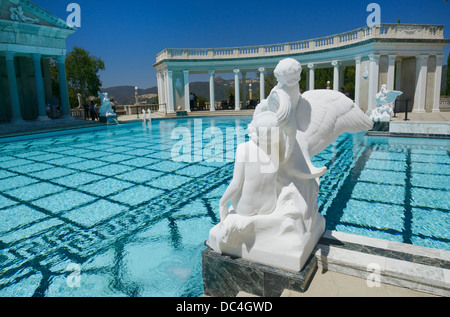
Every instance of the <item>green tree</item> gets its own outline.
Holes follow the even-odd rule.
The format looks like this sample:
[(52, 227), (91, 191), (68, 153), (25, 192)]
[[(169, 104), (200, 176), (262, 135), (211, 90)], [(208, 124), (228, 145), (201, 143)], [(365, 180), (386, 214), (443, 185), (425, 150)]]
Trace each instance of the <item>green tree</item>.
[[(105, 70), (105, 65), (102, 59), (91, 55), (89, 52), (82, 48), (78, 47), (74, 47), (72, 51), (67, 54), (65, 62), (69, 95), (69, 101), (72, 106), (78, 106), (77, 94), (80, 93), (84, 99), (90, 96), (96, 96), (102, 85), (99, 75), (99, 70)], [(56, 62), (54, 59), (51, 63), (52, 88), (55, 95), (58, 96), (59, 92), (59, 77)]]
[(278, 83), (276, 78), (273, 72), (269, 72), (269, 73), (265, 75), (265, 80), (264, 84), (265, 88), (264, 87), (265, 93), (265, 98), (267, 98), (270, 94), (273, 89)]
[(327, 81), (330, 81), (330, 86), (333, 87), (333, 69), (331, 68), (319, 68), (315, 70), (315, 89), (326, 89), (327, 87)]

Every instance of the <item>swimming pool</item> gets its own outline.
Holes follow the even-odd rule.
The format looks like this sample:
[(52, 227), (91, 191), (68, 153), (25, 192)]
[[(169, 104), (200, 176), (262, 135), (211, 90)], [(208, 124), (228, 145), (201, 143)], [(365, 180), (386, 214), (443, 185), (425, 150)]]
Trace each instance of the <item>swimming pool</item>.
[[(252, 118), (240, 118), (182, 119), (153, 121), (151, 127), (135, 124), (54, 133), (0, 140), (0, 297), (13, 296), (116, 296), (173, 297), (198, 296), (202, 294), (201, 256), (209, 231), (219, 220), (217, 204), (233, 176), (232, 158), (238, 142), (246, 141), (242, 133)], [(362, 134), (345, 134), (314, 160), (317, 166), (324, 163), (330, 170), (323, 178), (319, 200), (320, 211), (327, 219), (328, 229), (450, 250), (448, 189), (450, 176), (449, 141), (443, 140), (366, 137)], [(181, 139), (177, 132), (190, 131), (193, 140), (190, 152), (174, 150)], [(230, 131), (236, 131), (238, 141), (228, 136)], [(188, 153), (191, 159), (178, 159), (182, 153)]]

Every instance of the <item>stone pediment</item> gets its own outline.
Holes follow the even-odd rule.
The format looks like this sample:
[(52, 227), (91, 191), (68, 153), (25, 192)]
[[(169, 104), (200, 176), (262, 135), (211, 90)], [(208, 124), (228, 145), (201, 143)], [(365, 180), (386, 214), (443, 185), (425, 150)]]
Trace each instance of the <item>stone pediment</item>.
[(30, 1), (26, 0), (0, 0), (0, 20), (7, 20), (19, 23), (35, 25), (39, 25), (46, 26), (75, 30), (74, 28), (68, 26), (66, 22), (44, 10)]

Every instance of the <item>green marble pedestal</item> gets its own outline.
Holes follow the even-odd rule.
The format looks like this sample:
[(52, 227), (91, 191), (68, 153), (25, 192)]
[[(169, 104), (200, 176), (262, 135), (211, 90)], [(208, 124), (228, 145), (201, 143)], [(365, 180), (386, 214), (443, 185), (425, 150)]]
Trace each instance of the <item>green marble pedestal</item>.
[(310, 258), (302, 271), (298, 272), (289, 271), (252, 262), (219, 254), (208, 248), (203, 252), (202, 258), (204, 293), (206, 296), (219, 297), (235, 297), (240, 291), (263, 297), (279, 297), (285, 289), (301, 292), (305, 292), (317, 270), (317, 259), (313, 254)]

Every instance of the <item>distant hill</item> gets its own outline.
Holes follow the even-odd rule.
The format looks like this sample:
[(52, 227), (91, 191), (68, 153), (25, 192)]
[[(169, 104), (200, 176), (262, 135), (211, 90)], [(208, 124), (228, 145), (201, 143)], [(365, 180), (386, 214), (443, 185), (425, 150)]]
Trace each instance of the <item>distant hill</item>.
[[(126, 105), (135, 103), (135, 86), (115, 86), (117, 87), (102, 88), (102, 92), (107, 92), (110, 97), (116, 100), (119, 105)], [(219, 101), (227, 99), (226, 93), (231, 87), (234, 95), (234, 80), (226, 80), (220, 77), (215, 77), (215, 95), (216, 101)], [(196, 95), (209, 99), (209, 82), (191, 82), (190, 85), (190, 91)], [(138, 91), (140, 96), (144, 97), (146, 99), (150, 99), (151, 95), (157, 95), (158, 91), (157, 87), (153, 87), (146, 89), (139, 89)], [(254, 82), (254, 87), (259, 87), (259, 82)]]
[[(119, 105), (126, 105), (135, 103), (135, 86), (115, 86), (117, 87), (102, 88), (102, 92), (104, 93), (106, 92), (112, 98), (116, 100)], [(140, 96), (145, 95), (157, 95), (158, 92), (156, 87), (146, 89), (138, 89), (139, 94)]]

